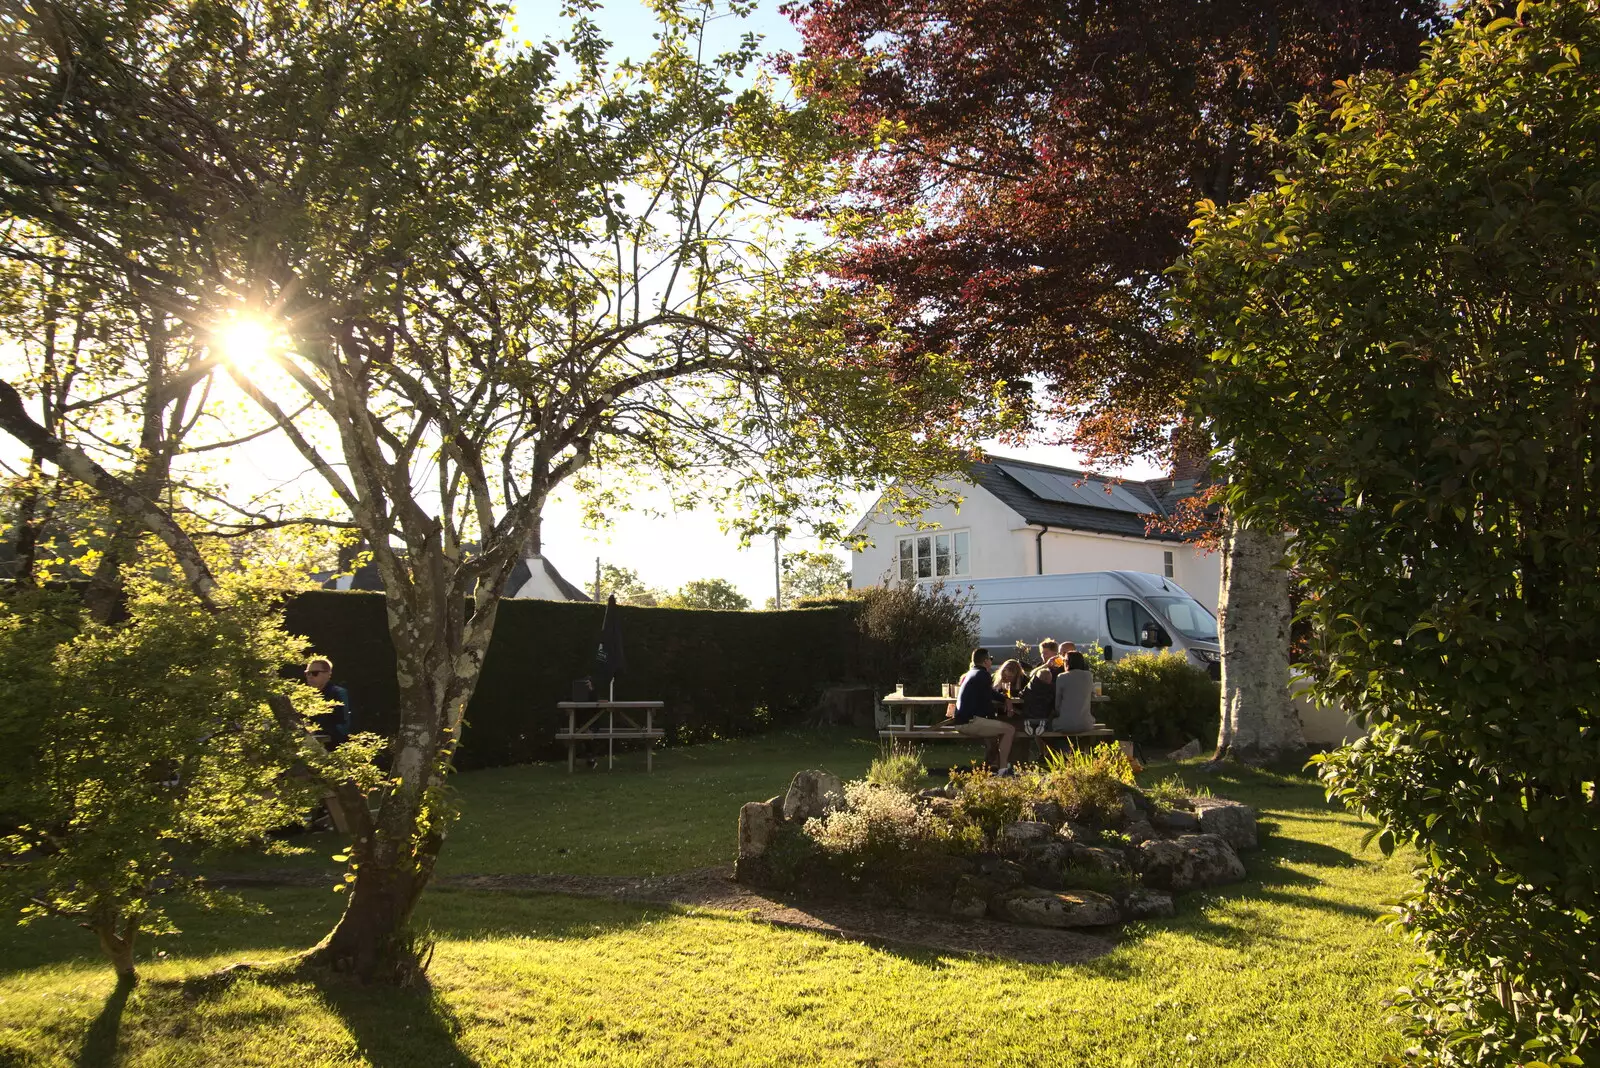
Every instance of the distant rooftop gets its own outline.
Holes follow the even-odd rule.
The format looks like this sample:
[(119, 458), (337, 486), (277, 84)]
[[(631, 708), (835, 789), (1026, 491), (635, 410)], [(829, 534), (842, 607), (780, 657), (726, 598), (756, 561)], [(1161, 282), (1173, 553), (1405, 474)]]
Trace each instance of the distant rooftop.
[(1013, 509), (1028, 522), (1063, 528), (1181, 542), (1179, 535), (1146, 532), (1146, 515), (1170, 516), (1177, 502), (1193, 493), (1197, 484), (1191, 479), (1162, 478), (1146, 480), (1116, 479), (1087, 472), (1003, 457), (993, 456), (969, 466), (971, 480)]

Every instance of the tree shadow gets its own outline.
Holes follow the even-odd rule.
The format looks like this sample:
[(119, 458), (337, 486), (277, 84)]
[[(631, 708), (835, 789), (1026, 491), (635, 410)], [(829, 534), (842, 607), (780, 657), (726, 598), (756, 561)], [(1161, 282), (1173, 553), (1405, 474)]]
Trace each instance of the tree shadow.
[(356, 1043), (361, 1057), (374, 1068), (395, 1068), (425, 1064), (433, 1068), (478, 1068), (478, 1061), (459, 1046), (463, 1025), (443, 997), (425, 980), (405, 988), (362, 985), (320, 969), (302, 969), (300, 976), (313, 982), (326, 1005), (337, 1014)]
[(132, 980), (119, 980), (97, 1016), (87, 1029), (74, 1062), (76, 1068), (106, 1068), (114, 1063), (118, 1044), (121, 1021), (129, 997), (135, 985)]

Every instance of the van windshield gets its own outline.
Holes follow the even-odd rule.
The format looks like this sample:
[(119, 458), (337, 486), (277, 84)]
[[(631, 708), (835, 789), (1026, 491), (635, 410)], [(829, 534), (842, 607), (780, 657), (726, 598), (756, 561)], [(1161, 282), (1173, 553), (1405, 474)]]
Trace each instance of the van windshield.
[(1145, 600), (1160, 613), (1176, 632), (1191, 640), (1214, 642), (1218, 639), (1217, 623), (1215, 618), (1203, 605), (1189, 597), (1157, 596), (1146, 596)]

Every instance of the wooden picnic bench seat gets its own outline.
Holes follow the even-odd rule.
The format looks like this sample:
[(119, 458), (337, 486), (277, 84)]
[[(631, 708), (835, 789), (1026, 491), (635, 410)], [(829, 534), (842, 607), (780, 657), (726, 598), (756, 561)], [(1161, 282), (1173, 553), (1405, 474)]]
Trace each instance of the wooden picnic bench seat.
[[(879, 737), (886, 739), (914, 739), (920, 741), (947, 741), (954, 740), (983, 741), (983, 737), (961, 734), (953, 726), (935, 725), (919, 725), (909, 729), (901, 725), (892, 725), (879, 730)], [(1045, 740), (1113, 738), (1115, 732), (1105, 725), (1097, 723), (1094, 728), (1083, 732), (1045, 731), (1033, 737), (1019, 730), (1017, 735), (1022, 738), (1035, 737)]]

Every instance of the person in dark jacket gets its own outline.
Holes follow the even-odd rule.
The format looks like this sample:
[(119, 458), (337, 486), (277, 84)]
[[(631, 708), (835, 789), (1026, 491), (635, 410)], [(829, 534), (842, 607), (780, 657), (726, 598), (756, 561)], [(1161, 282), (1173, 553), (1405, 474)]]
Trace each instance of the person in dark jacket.
[(953, 726), (961, 734), (985, 740), (986, 746), (986, 759), (1001, 776), (1011, 776), (1010, 755), (1016, 732), (1014, 727), (994, 717), (998, 702), (1003, 708), (1003, 696), (997, 693), (991, 673), (992, 658), (986, 649), (978, 648), (973, 651), (970, 670), (960, 680)]
[(326, 701), (332, 706), (328, 711), (312, 717), (313, 730), (330, 749), (349, 740), (352, 727), (352, 710), (349, 696), (344, 686), (331, 683), (332, 663), (327, 657), (316, 657), (307, 662), (304, 675), (306, 683), (319, 691)]

